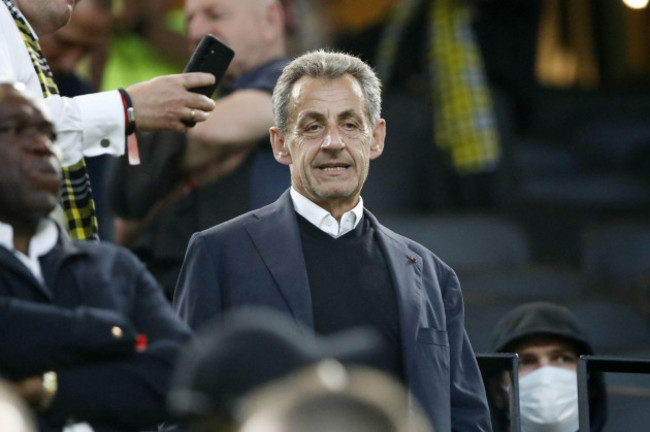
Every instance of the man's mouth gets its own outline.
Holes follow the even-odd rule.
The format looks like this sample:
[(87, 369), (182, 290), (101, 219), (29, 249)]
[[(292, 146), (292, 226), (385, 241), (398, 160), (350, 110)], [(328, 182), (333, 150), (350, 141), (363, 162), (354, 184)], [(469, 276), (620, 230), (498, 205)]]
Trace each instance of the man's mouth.
[(341, 163), (336, 163), (334, 164), (328, 164), (320, 165), (318, 168), (321, 170), (329, 172), (343, 171), (349, 168), (350, 166), (349, 164)]

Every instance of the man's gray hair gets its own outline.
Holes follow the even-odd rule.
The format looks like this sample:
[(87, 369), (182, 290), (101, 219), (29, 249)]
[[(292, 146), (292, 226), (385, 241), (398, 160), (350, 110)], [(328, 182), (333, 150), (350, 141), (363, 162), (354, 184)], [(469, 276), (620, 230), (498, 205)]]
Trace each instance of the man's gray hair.
[(361, 86), (365, 97), (367, 113), (372, 128), (379, 121), (381, 113), (381, 84), (372, 68), (360, 59), (352, 55), (338, 52), (330, 52), (323, 50), (316, 50), (305, 54), (298, 57), (285, 67), (274, 89), (272, 99), (275, 124), (283, 133), (287, 133), (289, 110), (293, 85), (305, 75), (312, 78), (333, 79), (349, 74), (358, 80)]

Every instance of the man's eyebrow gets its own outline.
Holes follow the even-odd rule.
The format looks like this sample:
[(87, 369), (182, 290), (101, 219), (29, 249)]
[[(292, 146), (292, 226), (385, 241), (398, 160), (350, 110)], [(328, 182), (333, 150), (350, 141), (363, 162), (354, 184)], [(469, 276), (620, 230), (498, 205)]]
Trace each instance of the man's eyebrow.
[(578, 354), (572, 349), (568, 347), (559, 347), (552, 350), (551, 353), (556, 354), (560, 354), (569, 353), (573, 355), (578, 356)]
[(359, 119), (363, 118), (355, 111), (356, 110), (350, 109), (339, 113), (337, 117), (340, 119), (345, 119), (350, 118)]
[(303, 124), (308, 121), (315, 120), (324, 120), (325, 116), (321, 113), (317, 111), (307, 111), (300, 116), (299, 120), (299, 124)]

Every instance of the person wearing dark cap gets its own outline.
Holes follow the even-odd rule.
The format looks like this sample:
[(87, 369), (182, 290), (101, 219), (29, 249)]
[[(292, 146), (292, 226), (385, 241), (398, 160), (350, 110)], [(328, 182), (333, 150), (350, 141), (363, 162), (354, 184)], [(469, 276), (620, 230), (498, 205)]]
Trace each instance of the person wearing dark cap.
[(344, 364), (367, 363), (385, 347), (378, 334), (370, 328), (357, 328), (326, 337), (319, 337), (281, 313), (265, 307), (249, 307), (230, 311), (209, 321), (197, 334), (177, 362), (168, 399), (169, 410), (179, 421), (189, 423), (193, 431), (228, 431), (233, 429), (237, 423), (235, 414), (240, 403), (247, 394), (265, 385), (324, 359), (334, 359)]
[[(492, 348), (493, 352), (508, 352), (517, 353), (519, 357), (519, 380), (521, 427), (522, 432), (576, 432), (578, 428), (577, 364), (580, 356), (594, 354), (591, 344), (576, 317), (566, 308), (552, 303), (542, 302), (532, 302), (518, 306), (502, 318), (497, 324), (493, 333)], [(592, 431), (600, 431), (606, 422), (606, 396), (601, 374), (594, 374), (588, 379), (593, 380), (589, 388), (596, 389), (590, 396), (591, 402), (591, 421)], [(505, 430), (504, 411), (497, 409), (502, 405), (505, 398), (497, 393), (504, 389), (499, 386), (491, 386), (490, 399), (498, 406), (492, 421), (496, 422), (495, 430)]]

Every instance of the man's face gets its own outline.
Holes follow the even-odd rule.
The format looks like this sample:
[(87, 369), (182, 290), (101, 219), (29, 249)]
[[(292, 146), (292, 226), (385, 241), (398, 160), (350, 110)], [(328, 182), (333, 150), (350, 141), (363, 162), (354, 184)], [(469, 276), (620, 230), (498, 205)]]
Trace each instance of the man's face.
[(278, 161), (290, 165), (293, 187), (307, 198), (333, 213), (333, 209), (348, 210), (358, 203), (361, 189), (368, 175), (370, 161), (380, 155), (383, 150), (386, 123), (381, 119), (377, 125), (370, 125), (365, 104), (365, 99), (360, 83), (349, 74), (332, 80), (303, 77), (294, 84), (292, 91), (287, 135), (283, 136), (276, 127), (271, 129), (272, 144)]
[(35, 222), (48, 214), (53, 209), (57, 202), (61, 178), (61, 165), (57, 157), (58, 149), (54, 143), (55, 136), (53, 124), (38, 105), (9, 84), (0, 84), (0, 218), (7, 223), (18, 222), (22, 223)]
[(69, 23), (54, 33), (40, 38), (39, 42), (54, 75), (73, 74), (78, 63), (85, 55), (107, 43), (111, 24), (111, 17), (109, 12), (100, 10), (90, 2), (83, 1), (76, 7)]
[(40, 36), (51, 33), (57, 30), (67, 24), (71, 17), (74, 6), (80, 0), (12, 0), (25, 16), (34, 29), (36, 33)]
[(185, 4), (190, 50), (194, 50), (203, 36), (207, 34), (212, 34), (234, 50), (235, 55), (226, 74), (227, 79), (236, 78), (260, 65), (258, 58), (266, 58), (264, 52), (266, 44), (260, 43), (269, 36), (265, 15), (269, 1), (265, 0), (186, 0)]
[(519, 344), (514, 347), (514, 351), (519, 355), (519, 376), (520, 378), (537, 369), (546, 366), (551, 366), (576, 371), (579, 358), (579, 354), (574, 346), (562, 340), (556, 338), (546, 337), (538, 337), (533, 339)]

